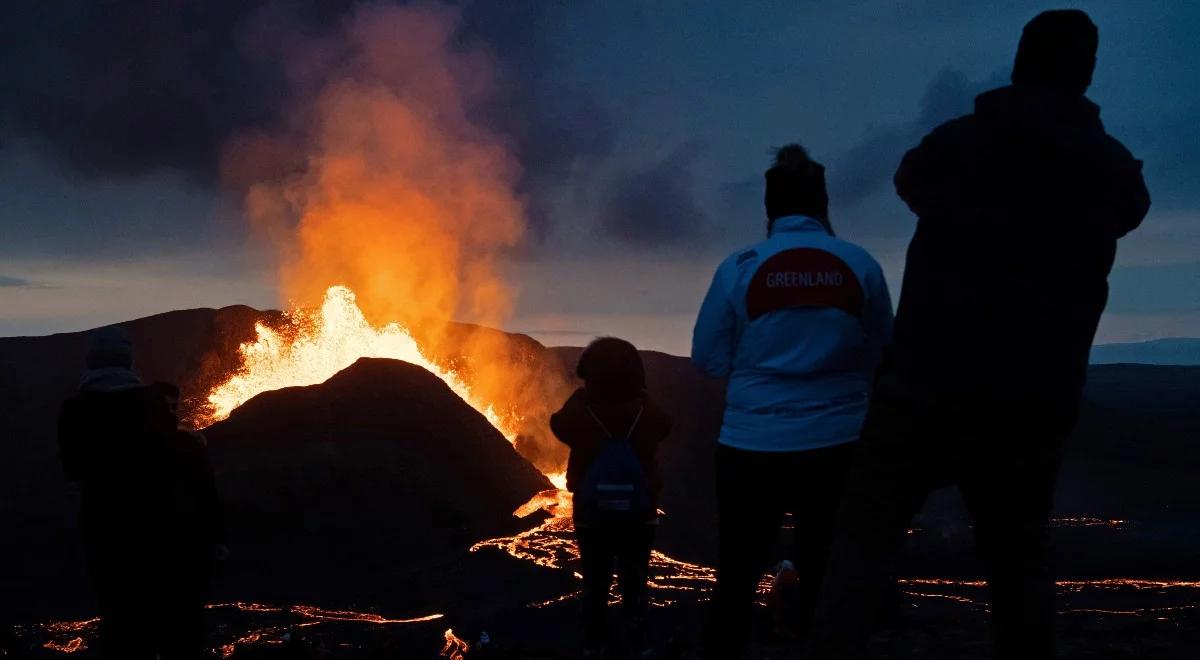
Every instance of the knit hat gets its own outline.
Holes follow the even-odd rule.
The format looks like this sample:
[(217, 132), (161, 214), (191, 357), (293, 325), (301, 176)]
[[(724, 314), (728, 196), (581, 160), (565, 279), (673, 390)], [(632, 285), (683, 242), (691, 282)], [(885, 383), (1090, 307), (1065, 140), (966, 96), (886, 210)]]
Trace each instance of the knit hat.
[(768, 216), (771, 220), (788, 215), (805, 215), (828, 223), (828, 202), (824, 167), (810, 158), (805, 149), (797, 144), (790, 144), (776, 150), (773, 166), (765, 172), (766, 187), (764, 199)]

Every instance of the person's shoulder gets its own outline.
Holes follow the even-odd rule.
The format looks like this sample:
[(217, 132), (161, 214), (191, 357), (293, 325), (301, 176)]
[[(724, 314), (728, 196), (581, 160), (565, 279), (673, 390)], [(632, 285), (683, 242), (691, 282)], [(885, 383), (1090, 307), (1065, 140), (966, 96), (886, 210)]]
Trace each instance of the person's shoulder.
[(1116, 165), (1118, 169), (1141, 168), (1141, 161), (1118, 139), (1105, 131), (1099, 134), (1097, 141), (1104, 157), (1112, 164)]
[(922, 142), (922, 146), (931, 147), (944, 147), (961, 144), (968, 140), (977, 133), (980, 125), (975, 114), (972, 113), (951, 119), (938, 125), (928, 132)]
[(829, 237), (830, 244), (837, 255), (844, 260), (848, 261), (857, 270), (864, 272), (881, 271), (881, 266), (871, 253), (858, 244), (843, 238), (833, 236)]
[(586, 407), (586, 394), (584, 388), (577, 388), (567, 399), (559, 409), (550, 415), (550, 425), (553, 432), (560, 435), (570, 431), (571, 427)]
[(764, 240), (748, 245), (742, 247), (732, 252), (723, 260), (718, 268), (722, 270), (738, 269), (749, 263), (760, 261), (764, 253), (768, 251), (767, 241)]
[(654, 398), (648, 394), (644, 396), (642, 412), (643, 420), (652, 431), (661, 438), (667, 435), (670, 431), (673, 425), (673, 419), (661, 406)]

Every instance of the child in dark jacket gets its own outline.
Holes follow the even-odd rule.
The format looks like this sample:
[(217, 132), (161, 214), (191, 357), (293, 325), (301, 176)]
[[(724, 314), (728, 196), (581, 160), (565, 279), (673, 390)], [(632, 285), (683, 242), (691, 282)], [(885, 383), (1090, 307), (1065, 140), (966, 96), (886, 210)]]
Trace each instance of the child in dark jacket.
[[(657, 524), (657, 498), (662, 482), (655, 454), (659, 444), (670, 433), (671, 419), (646, 395), (644, 367), (637, 349), (627, 341), (608, 337), (594, 340), (580, 356), (576, 372), (584, 383), (549, 420), (555, 436), (570, 448), (567, 471), (567, 487), (575, 496), (575, 527), (581, 562), (583, 619), (585, 631), (585, 657), (599, 655), (610, 640), (606, 618), (607, 602), (615, 568), (621, 595), (627, 640), (636, 648), (644, 645), (648, 592), (647, 581), (654, 531)], [(614, 449), (632, 456), (629, 462), (642, 471), (631, 491), (640, 491), (621, 511), (607, 512), (595, 504), (594, 489), (603, 489), (596, 471), (604, 469), (609, 477), (620, 472), (620, 456), (614, 457)], [(628, 446), (614, 448), (614, 444), (628, 441)], [(624, 491), (617, 487), (618, 501)]]

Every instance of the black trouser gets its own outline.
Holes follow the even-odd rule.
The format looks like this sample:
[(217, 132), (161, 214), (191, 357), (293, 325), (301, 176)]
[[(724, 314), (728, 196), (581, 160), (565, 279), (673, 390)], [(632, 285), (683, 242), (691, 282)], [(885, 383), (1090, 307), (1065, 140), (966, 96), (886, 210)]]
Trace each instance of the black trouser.
[(582, 605), (586, 644), (590, 646), (604, 646), (608, 641), (607, 606), (615, 568), (627, 633), (636, 636), (643, 635), (649, 596), (647, 582), (655, 529), (654, 524), (610, 525), (580, 524), (576, 522), (576, 533), (580, 557), (580, 572), (582, 576)]
[(931, 490), (957, 483), (973, 520), (977, 547), (985, 568), (991, 603), (991, 619), (997, 659), (1045, 660), (1053, 656), (1054, 583), (1049, 570), (1047, 527), (1063, 442), (1074, 424), (1077, 405), (1034, 402), (916, 403), (905, 398), (902, 387), (885, 377), (880, 377), (840, 505), (830, 564), (818, 607), (808, 658), (853, 659), (877, 622), (908, 525)]
[(799, 575), (797, 613), (803, 618), (796, 625), (805, 626), (811, 614), (826, 563), (833, 522), (845, 472), (853, 454), (853, 442), (832, 447), (799, 452), (758, 452), (741, 450), (719, 445), (716, 456), (716, 475), (720, 541), (713, 635), (717, 656), (723, 658), (739, 658), (748, 638), (758, 583), (768, 568), (770, 548), (776, 538), (786, 513), (793, 514), (795, 537), (792, 559)]
[(200, 658), (204, 652), (205, 632), (204, 626), (206, 573), (197, 562), (171, 563), (156, 557), (131, 557), (133, 550), (106, 542), (91, 542), (88, 548), (89, 571), (96, 591), (101, 620), (99, 624), (99, 646), (102, 657), (117, 660), (153, 660), (156, 656), (165, 660), (190, 660)]

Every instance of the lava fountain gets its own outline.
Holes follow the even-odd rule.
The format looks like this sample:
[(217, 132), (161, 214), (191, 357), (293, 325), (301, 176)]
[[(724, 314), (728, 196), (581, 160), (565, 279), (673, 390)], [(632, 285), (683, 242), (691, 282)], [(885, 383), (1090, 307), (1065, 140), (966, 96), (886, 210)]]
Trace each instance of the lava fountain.
[(322, 382), (361, 357), (395, 358), (425, 367), (481, 413), (545, 473), (556, 474), (564, 461), (538, 421), (549, 416), (548, 405), (563, 393), (542, 386), (546, 378), (534, 359), (514, 358), (514, 340), (489, 328), (501, 328), (510, 316), (516, 290), (504, 276), (504, 260), (523, 240), (527, 222), (520, 188), (521, 168), (510, 138), (497, 132), (486, 118), (504, 81), (489, 51), (461, 35), (458, 10), (444, 5), (363, 4), (332, 34), (320, 39), (289, 39), (273, 57), (285, 65), (289, 90), (283, 121), (238, 133), (222, 149), (222, 180), (241, 196), (248, 224), (276, 258), (280, 295), (290, 305), (283, 325), (258, 324), (256, 338), (240, 347), (241, 367), (211, 390), (193, 420), (199, 426), (218, 421), (259, 392)]
[(481, 413), (510, 440), (516, 435), (518, 419), (502, 419), (493, 405), (479, 399), (457, 373), (444, 369), (426, 357), (409, 331), (395, 321), (377, 329), (370, 324), (357, 304), (355, 294), (343, 285), (327, 288), (322, 305), (315, 313), (299, 309), (287, 313), (287, 332), (274, 329), (260, 322), (256, 325), (257, 339), (240, 346), (242, 368), (211, 391), (207, 398), (208, 413), (199, 420), (202, 426), (227, 418), (232, 411), (257, 394), (286, 387), (319, 384), (363, 357), (398, 359), (423, 367), (440, 378), (461, 398)]

